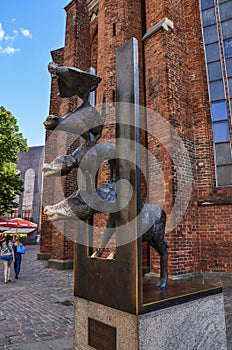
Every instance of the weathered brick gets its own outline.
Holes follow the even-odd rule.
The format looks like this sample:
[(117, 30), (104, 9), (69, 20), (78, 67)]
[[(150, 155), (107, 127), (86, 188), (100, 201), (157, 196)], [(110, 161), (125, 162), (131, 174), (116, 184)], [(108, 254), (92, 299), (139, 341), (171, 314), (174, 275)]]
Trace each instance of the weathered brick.
[[(102, 78), (96, 93), (96, 103), (101, 104), (104, 94), (108, 104), (112, 103), (115, 95), (115, 50), (133, 36), (139, 41), (140, 102), (152, 111), (141, 118), (141, 124), (148, 129), (148, 133), (142, 133), (141, 141), (158, 162), (159, 168), (144, 160), (143, 198), (154, 204), (161, 204), (161, 197), (164, 191), (164, 207), (169, 219), (177, 194), (184, 200), (187, 194), (178, 187), (176, 165), (172, 158), (174, 156), (182, 165), (182, 172), (187, 176), (191, 164), (194, 179), (191, 197), (187, 209), (177, 227), (166, 234), (169, 245), (169, 274), (173, 275), (201, 271), (210, 271), (231, 272), (232, 264), (230, 256), (232, 236), (231, 220), (232, 216), (232, 187), (216, 188), (213, 136), (211, 123), (204, 53), (199, 8), (199, 2), (190, 0), (183, 1), (179, 0), (140, 1), (122, 0), (115, 2), (108, 0), (100, 0), (93, 7), (93, 1), (83, 1), (73, 0), (65, 8), (67, 15), (66, 26), (65, 47), (52, 52), (52, 58), (60, 65), (75, 66), (82, 69), (88, 69), (91, 65)], [(43, 214), (42, 221), (41, 251), (52, 252), (54, 258), (69, 259), (72, 254), (72, 245), (68, 239), (57, 232)], [(54, 78), (51, 89), (50, 112), (62, 116), (77, 106), (79, 102), (76, 98), (61, 100), (57, 95), (58, 87)], [(178, 146), (178, 139), (170, 128), (154, 125), (154, 112), (159, 113), (178, 133), (188, 151), (190, 165), (183, 159)], [(156, 24), (165, 17), (174, 22), (174, 28), (167, 31), (161, 29), (142, 43), (142, 36)], [(64, 148), (68, 141), (64, 135), (55, 140), (53, 145), (46, 146), (46, 159), (50, 161)], [(114, 107), (105, 119), (109, 129), (103, 131), (102, 142), (115, 138), (114, 119)], [(100, 214), (95, 217), (96, 231), (96, 245), (100, 243), (101, 233), (106, 221), (105, 215)], [(72, 193), (76, 186), (74, 174), (61, 181), (66, 196)], [(54, 194), (51, 179), (45, 179), (44, 184), (44, 197), (47, 203), (54, 201)], [(109, 177), (109, 170), (105, 164), (100, 169), (98, 185), (106, 183)], [(151, 270), (158, 271), (159, 261), (157, 254), (150, 251)], [(148, 265), (149, 253), (144, 245), (144, 265)], [(204, 206), (202, 202), (213, 202), (211, 206)], [(55, 249), (58, 240), (59, 250)], [(47, 140), (51, 134), (47, 131)]]

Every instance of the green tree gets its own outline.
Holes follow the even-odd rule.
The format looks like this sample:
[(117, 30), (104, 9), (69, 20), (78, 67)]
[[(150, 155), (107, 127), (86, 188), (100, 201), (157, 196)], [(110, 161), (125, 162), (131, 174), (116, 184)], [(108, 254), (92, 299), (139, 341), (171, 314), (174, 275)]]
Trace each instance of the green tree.
[(18, 170), (16, 168), (18, 158), (17, 157), (17, 153), (21, 151), (27, 151), (28, 149), (26, 139), (24, 139), (22, 134), (19, 131), (16, 118), (8, 111), (2, 106), (0, 108), (0, 215), (4, 215), (10, 212), (18, 206), (15, 200), (16, 195), (20, 195), (23, 190), (23, 181)]

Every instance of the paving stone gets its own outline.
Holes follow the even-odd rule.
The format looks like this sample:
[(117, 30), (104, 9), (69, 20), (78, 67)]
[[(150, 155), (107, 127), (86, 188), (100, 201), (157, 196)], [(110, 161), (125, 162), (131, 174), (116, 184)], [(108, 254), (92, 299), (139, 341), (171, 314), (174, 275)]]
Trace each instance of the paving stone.
[[(22, 258), (22, 263), (21, 272), (18, 280), (14, 279), (13, 269), (11, 277), (12, 282), (6, 285), (3, 282), (3, 265), (0, 260), (0, 334), (0, 350), (73, 350), (73, 270), (54, 270), (47, 267), (47, 262), (42, 260), (37, 260), (37, 255), (39, 251), (39, 246), (27, 246), (27, 252)], [(226, 318), (228, 350), (232, 350), (232, 287), (224, 287), (224, 298)]]
[(17, 281), (14, 277), (13, 266), (11, 273), (11, 282), (6, 285), (3, 282), (3, 264), (0, 260), (0, 320), (1, 328), (0, 349), (17, 350), (49, 350), (53, 349), (60, 350), (73, 349), (73, 270), (56, 270), (47, 268), (47, 261), (37, 260), (37, 255), (39, 251), (39, 246), (27, 246), (27, 252), (22, 258), (21, 272)]

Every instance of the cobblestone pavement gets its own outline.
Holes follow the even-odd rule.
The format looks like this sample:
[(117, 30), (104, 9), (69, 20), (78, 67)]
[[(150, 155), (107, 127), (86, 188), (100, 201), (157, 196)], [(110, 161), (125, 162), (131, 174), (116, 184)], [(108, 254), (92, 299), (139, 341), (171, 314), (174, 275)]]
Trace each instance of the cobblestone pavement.
[(225, 286), (223, 289), (224, 298), (225, 312), (226, 326), (227, 344), (227, 348), (228, 350), (232, 350), (232, 286)]
[(13, 265), (11, 271), (11, 281), (7, 284), (3, 284), (3, 264), (0, 260), (0, 349), (19, 350), (73, 350), (73, 270), (56, 270), (47, 268), (47, 262), (37, 260), (37, 254), (40, 248), (36, 246), (27, 246), (27, 250), (26, 254), (22, 256), (21, 272), (17, 281), (14, 276)]
[[(27, 246), (27, 252), (22, 258), (21, 272), (18, 281), (14, 277), (14, 272), (12, 266), (11, 277), (11, 282), (5, 285), (3, 282), (3, 264), (0, 260), (0, 349), (19, 350), (73, 350), (73, 270), (56, 270), (47, 268), (47, 262), (37, 260), (37, 255), (39, 251), (39, 246)], [(224, 298), (226, 318), (228, 350), (232, 350), (232, 287), (224, 287)]]

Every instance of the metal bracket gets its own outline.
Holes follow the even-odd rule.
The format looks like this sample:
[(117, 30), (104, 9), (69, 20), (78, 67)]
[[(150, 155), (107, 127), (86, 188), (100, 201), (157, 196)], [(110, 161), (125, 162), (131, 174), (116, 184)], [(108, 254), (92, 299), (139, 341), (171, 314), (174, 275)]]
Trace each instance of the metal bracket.
[(168, 31), (170, 27), (172, 30), (174, 27), (174, 23), (170, 20), (168, 18), (164, 18), (156, 24), (143, 36), (142, 40), (144, 41), (146, 40), (153, 35), (159, 30), (163, 28), (164, 30)]

